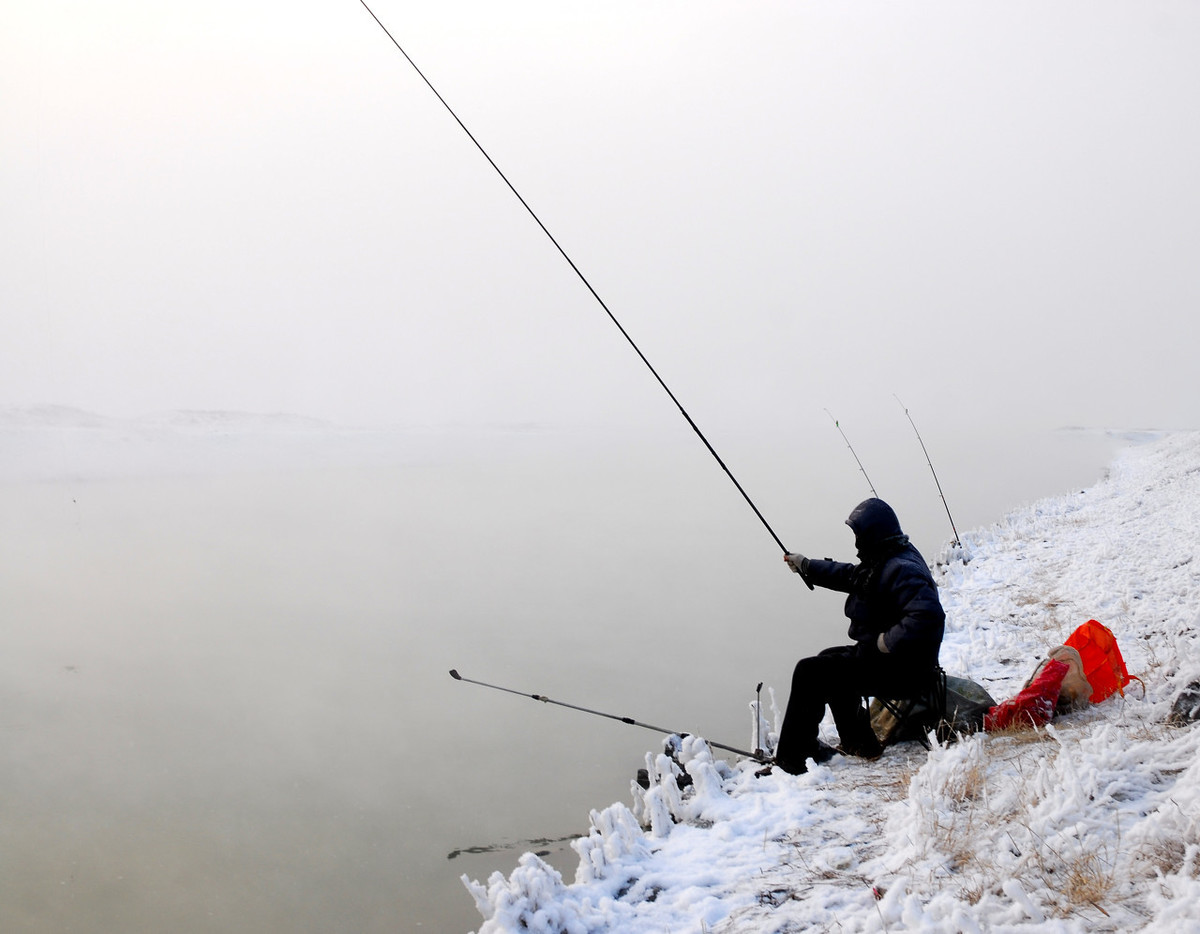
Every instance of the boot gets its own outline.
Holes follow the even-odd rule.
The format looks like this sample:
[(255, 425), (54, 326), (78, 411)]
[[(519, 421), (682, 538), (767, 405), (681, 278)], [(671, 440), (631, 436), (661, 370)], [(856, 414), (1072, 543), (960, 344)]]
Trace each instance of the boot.
[(847, 709), (840, 707), (834, 711), (835, 721), (841, 742), (838, 750), (846, 754), (870, 760), (879, 758), (882, 754), (882, 747), (874, 731), (866, 709), (860, 701)]
[[(808, 771), (806, 764), (808, 759), (812, 759), (817, 764), (822, 764), (829, 761), (836, 754), (840, 751), (818, 740), (811, 754), (801, 759), (798, 763), (775, 760), (774, 765), (778, 767), (783, 771), (795, 775), (804, 774)], [(759, 777), (770, 774), (770, 765), (755, 774)]]
[(870, 760), (880, 759), (883, 751), (882, 746), (872, 730), (864, 733), (853, 736), (839, 745), (838, 750), (844, 754)]

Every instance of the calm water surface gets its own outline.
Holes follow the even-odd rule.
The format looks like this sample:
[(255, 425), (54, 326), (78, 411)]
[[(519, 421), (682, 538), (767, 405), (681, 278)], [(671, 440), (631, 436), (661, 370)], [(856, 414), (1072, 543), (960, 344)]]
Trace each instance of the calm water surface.
[[(837, 596), (807, 593), (783, 568), (774, 542), (693, 438), (670, 443), (525, 433), (260, 436), (7, 429), (0, 473), (0, 590), (5, 648), (0, 666), (0, 930), (36, 932), (371, 932), (472, 930), (481, 920), (457, 876), (509, 872), (524, 849), (542, 849), (570, 881), (577, 861), (565, 844), (530, 843), (585, 833), (588, 810), (630, 799), (629, 780), (659, 739), (649, 732), (451, 680), (449, 672), (747, 746), (755, 683), (777, 687), (782, 706), (794, 658), (844, 637)], [(1117, 445), (1102, 434), (1062, 432), (1021, 439), (957, 439), (938, 467), (960, 531), (998, 520), (1022, 502), (1095, 482)], [(821, 455), (736, 439), (739, 477), (792, 549), (850, 559), (854, 549), (843, 517), (869, 491), (845, 449)], [(929, 560), (949, 539), (950, 527), (922, 456), (910, 447), (875, 454), (875, 480)]]

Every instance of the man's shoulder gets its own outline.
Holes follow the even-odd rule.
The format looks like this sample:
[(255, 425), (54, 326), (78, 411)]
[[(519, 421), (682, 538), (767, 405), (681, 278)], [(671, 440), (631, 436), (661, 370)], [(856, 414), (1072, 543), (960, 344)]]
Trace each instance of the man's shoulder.
[(933, 583), (932, 573), (920, 552), (911, 544), (885, 559), (882, 578), (886, 579), (915, 574)]

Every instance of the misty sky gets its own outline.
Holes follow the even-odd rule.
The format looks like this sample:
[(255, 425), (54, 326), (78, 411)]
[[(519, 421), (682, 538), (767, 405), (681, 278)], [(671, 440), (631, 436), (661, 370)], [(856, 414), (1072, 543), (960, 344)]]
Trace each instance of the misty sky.
[[(904, 401), (930, 422), (1118, 427), (1197, 427), (1195, 359), (1200, 299), (1200, 5), (1190, 2), (1054, 3), (480, 2), (373, 3), (374, 9), (548, 225), (700, 424), (766, 426), (856, 416)], [(347, 423), (585, 422), (677, 427), (675, 410), (561, 257), (356, 0), (211, 0), (202, 4), (5, 2), (0, 11), (0, 407), (55, 403), (129, 416), (176, 408), (296, 412)]]

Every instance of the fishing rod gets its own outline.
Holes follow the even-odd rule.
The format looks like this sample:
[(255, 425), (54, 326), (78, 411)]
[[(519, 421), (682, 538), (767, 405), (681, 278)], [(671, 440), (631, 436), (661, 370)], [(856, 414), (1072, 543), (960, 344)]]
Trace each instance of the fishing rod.
[(859, 468), (867, 482), (873, 496), (878, 498), (878, 495), (858, 456), (854, 450), (843, 430), (840, 428), (840, 424), (828, 409), (824, 409), (834, 423), (854, 458)]
[[(615, 720), (625, 724), (635, 726), (654, 731), (658, 734), (687, 736), (688, 734), (647, 724), (631, 718), (603, 712), (549, 698), (543, 695), (528, 693), (464, 677), (459, 674), (456, 669), (451, 669), (448, 674), (457, 681), (466, 682), (533, 699), (545, 703), (553, 704), (593, 715)], [(757, 761), (767, 763), (771, 761), (760, 752), (751, 752), (705, 739), (709, 746), (721, 749)]]
[(680, 413), (733, 483), (738, 491), (785, 555), (790, 552), (695, 422), (587, 278), (479, 141), (379, 18), (365, 0), (360, 3), (443, 106), (495, 171), (560, 254), (620, 332), (678, 409)]
[(945, 496), (920, 433), (908, 409), (895, 393), (893, 394), (903, 409), (916, 434), (926, 458), (952, 528), (955, 546), (961, 547), (961, 542)]

